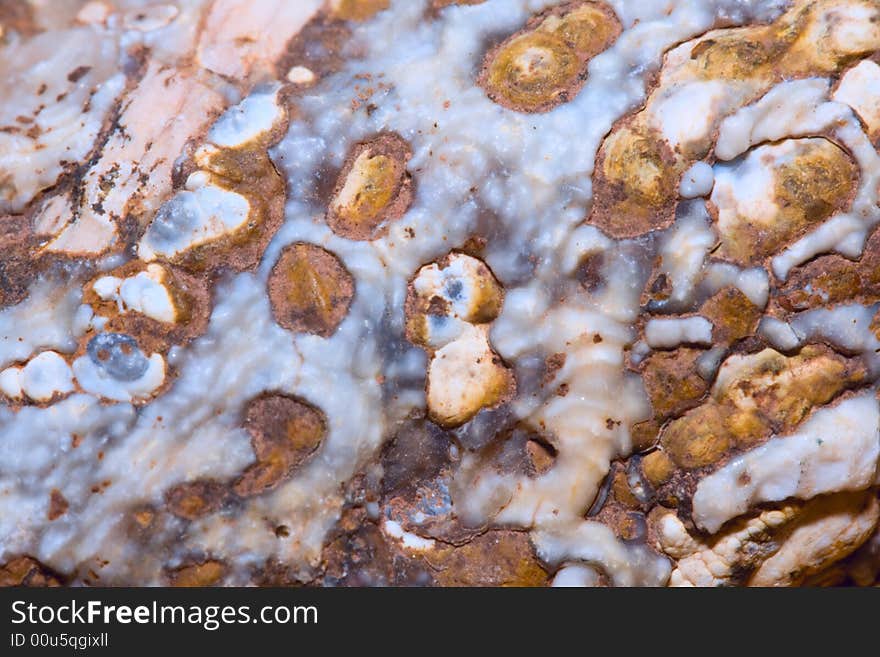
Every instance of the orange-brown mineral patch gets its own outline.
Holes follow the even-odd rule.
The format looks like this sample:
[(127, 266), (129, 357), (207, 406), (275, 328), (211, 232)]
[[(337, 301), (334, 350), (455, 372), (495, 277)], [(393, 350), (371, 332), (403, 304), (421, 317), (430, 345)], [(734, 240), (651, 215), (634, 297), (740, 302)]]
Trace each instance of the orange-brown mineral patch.
[(614, 238), (628, 238), (671, 225), (678, 196), (677, 186), (684, 167), (679, 164), (671, 147), (656, 130), (629, 119), (624, 119), (604, 141), (597, 156), (593, 180), (594, 198), (589, 221)]
[(34, 558), (27, 556), (21, 556), (11, 560), (0, 566), (0, 587), (16, 586), (35, 587), (52, 587), (61, 586), (63, 583), (60, 577)]
[(465, 526), (456, 515), (450, 495), (454, 470), (454, 460), (451, 456), (452, 435), (423, 418), (419, 417), (406, 420), (383, 450), (381, 461), (383, 472), (380, 488), (380, 515), (400, 525), (403, 530), (425, 538), (439, 539), (443, 543), (461, 544), (485, 530), (483, 526)]
[(432, 584), (434, 580), (431, 569), (420, 557), (405, 553), (392, 542), (375, 523), (370, 521), (361, 507), (344, 510), (335, 534), (325, 545), (322, 555), (322, 582), (326, 585), (361, 586), (423, 586)]
[(25, 215), (7, 215), (0, 217), (0, 274), (0, 308), (18, 303), (27, 296), (28, 286), (38, 273), (41, 267), (37, 258), (34, 254), (37, 246), (37, 239), (33, 234), (30, 223)]
[[(709, 154), (721, 120), (735, 110), (761, 97), (775, 84), (785, 80), (838, 73), (855, 60), (880, 48), (880, 29), (876, 25), (877, 7), (866, 0), (825, 0), (814, 2), (799, 0), (771, 24), (713, 30), (668, 52), (661, 72), (644, 106), (617, 122), (600, 149), (593, 175), (594, 201), (588, 220), (615, 238), (631, 237), (668, 226), (672, 222), (678, 183), (687, 166)], [(768, 244), (751, 244), (766, 249), (754, 256), (745, 243), (738, 255), (746, 259), (758, 260), (779, 244), (799, 229), (790, 225), (800, 213), (812, 221), (825, 212), (825, 202), (835, 206), (838, 196), (828, 190), (841, 184), (840, 198), (847, 197), (854, 180), (851, 172), (824, 153), (783, 173), (779, 197), (797, 206), (787, 213), (783, 235), (769, 230)], [(699, 116), (687, 124), (669, 118), (681, 102), (706, 103)], [(812, 187), (804, 181), (826, 168), (830, 181)]]
[(275, 320), (284, 328), (296, 332), (306, 332), (328, 337), (334, 333), (347, 314), (354, 294), (355, 287), (353, 277), (335, 255), (315, 245), (304, 243), (297, 243), (285, 247), (272, 270), (268, 282), (269, 295)]
[(731, 344), (753, 334), (762, 315), (761, 308), (752, 303), (737, 287), (727, 286), (708, 299), (701, 307), (699, 314), (713, 323), (713, 342), (717, 344)]
[(69, 502), (57, 488), (51, 490), (50, 494), (49, 507), (47, 513), (47, 518), (49, 521), (53, 521), (66, 514), (69, 507)]
[[(280, 79), (287, 77), (292, 68), (301, 67), (310, 72), (315, 77), (306, 84), (311, 84), (316, 80), (341, 69), (346, 60), (343, 54), (344, 45), (351, 37), (351, 25), (323, 12), (320, 12), (293, 37), (287, 45), (285, 51), (276, 63), (276, 77)], [(307, 71), (299, 71), (303, 74), (309, 79)]]
[[(274, 105), (272, 121), (255, 134), (245, 133), (234, 138), (223, 131), (251, 97), (237, 107), (229, 109), (219, 121), (224, 121), (218, 134), (208, 133), (196, 149), (185, 149), (186, 158), (175, 168), (175, 186), (182, 187), (158, 211), (138, 244), (137, 251), (140, 258), (148, 262), (162, 262), (177, 265), (193, 273), (214, 272), (224, 267), (239, 271), (255, 267), (283, 219), (287, 185), (269, 157), (268, 148), (281, 138), (288, 124), (288, 115), (281, 88), (260, 87), (251, 96), (270, 96), (269, 102)], [(249, 101), (260, 103), (266, 98)]]
[(645, 360), (642, 366), (642, 376), (656, 418), (661, 421), (669, 417), (673, 417), (699, 405), (700, 401), (707, 391), (709, 384), (697, 373), (697, 360), (703, 354), (703, 350), (682, 347), (673, 351), (659, 351), (654, 353)]
[(257, 495), (273, 487), (289, 476), (318, 449), (326, 433), (326, 421), (323, 414), (316, 408), (300, 400), (281, 394), (265, 394), (250, 402), (246, 411), (245, 427), (250, 434), (256, 460), (234, 484), (234, 492), (242, 498)]
[(439, 586), (545, 586), (549, 579), (547, 571), (539, 561), (526, 532), (499, 529), (489, 531), (458, 547), (446, 546), (427, 552), (424, 559), (437, 571), (435, 576)]
[(391, 133), (384, 133), (368, 141), (358, 143), (351, 150), (339, 175), (326, 216), (327, 223), (336, 234), (355, 240), (371, 240), (381, 236), (390, 223), (400, 218), (407, 210), (412, 200), (412, 179), (405, 167), (412, 154), (409, 144), (398, 135)]
[[(502, 287), (486, 264), (477, 258), (457, 252), (453, 252), (421, 269), (408, 287), (405, 308), (407, 339), (414, 344), (428, 348), (432, 347), (431, 324), (438, 318), (453, 317), (467, 323), (482, 324), (492, 322), (499, 314), (503, 303), (504, 293)], [(441, 281), (436, 276), (448, 271), (450, 275)]]
[(493, 101), (509, 109), (524, 112), (545, 112), (575, 97), (586, 80), (589, 60), (610, 46), (621, 32), (621, 25), (613, 11), (603, 3), (577, 1), (564, 3), (533, 16), (522, 29), (506, 39), (487, 53), (477, 81)]
[[(858, 169), (847, 153), (831, 141), (820, 138), (785, 140), (776, 144), (761, 146), (745, 156), (743, 163), (732, 170), (730, 178), (716, 184), (712, 199), (718, 218), (718, 227), (721, 243), (720, 255), (744, 265), (758, 264), (848, 205), (857, 186)], [(751, 168), (762, 165), (773, 180), (772, 190), (748, 189), (737, 174), (739, 167)]]
[(177, 587), (205, 587), (212, 586), (218, 583), (226, 573), (226, 566), (222, 562), (215, 560), (204, 560), (206, 561), (196, 563), (188, 564), (175, 569), (168, 573), (168, 577), (172, 586)]
[(322, 557), (323, 584), (358, 586), (394, 585), (399, 586), (425, 585), (436, 586), (542, 586), (548, 584), (549, 574), (537, 556), (526, 532), (501, 529), (493, 529), (453, 544), (440, 541), (428, 541), (418, 549), (409, 547), (366, 518), (362, 508), (352, 508), (344, 511), (337, 528), (337, 535), (325, 547)]
[(661, 445), (672, 460), (681, 468), (692, 469), (716, 464), (733, 449), (751, 447), (763, 441), (773, 433), (779, 434), (791, 429), (807, 417), (813, 408), (826, 404), (846, 389), (863, 382), (867, 373), (860, 361), (843, 357), (826, 347), (811, 345), (803, 348), (799, 354), (787, 357), (771, 349), (748, 355), (733, 355), (723, 364), (707, 401), (666, 426), (661, 436)]
[(194, 520), (217, 511), (227, 499), (229, 494), (228, 485), (214, 480), (203, 479), (177, 485), (168, 490), (165, 495), (165, 502), (168, 509), (175, 516), (189, 520)]
[[(855, 14), (872, 12), (877, 6), (866, 0), (829, 0), (811, 1), (799, 0), (771, 24), (713, 31), (703, 37), (692, 51), (688, 65), (690, 73), (705, 79), (723, 79), (740, 80), (750, 78), (776, 81), (786, 77), (798, 77), (839, 72), (851, 62), (871, 52), (878, 34), (876, 27), (870, 27), (860, 34), (837, 31), (836, 26), (845, 24), (842, 15), (850, 11)], [(867, 16), (866, 24), (874, 24), (874, 20)]]
[(35, 19), (33, 8), (29, 2), (24, 2), (21, 0), (0, 0), (0, 39), (5, 31), (14, 31), (26, 37), (42, 31)]
[(658, 421), (651, 419), (634, 424), (630, 430), (632, 446), (634, 452), (643, 452), (653, 447), (657, 442), (661, 426)]
[(237, 148), (225, 148), (210, 152), (198, 162), (202, 169), (210, 174), (213, 182), (223, 189), (236, 193), (247, 199), (250, 209), (247, 222), (233, 233), (194, 247), (169, 259), (176, 263), (192, 271), (211, 270), (222, 267), (230, 267), (238, 271), (253, 268), (258, 263), (270, 240), (283, 221), (286, 186), (284, 180), (270, 159), (266, 149), (281, 136), (286, 125), (286, 120), (283, 126), (275, 129), (268, 135)]
[(143, 504), (135, 506), (129, 513), (129, 517), (130, 523), (135, 532), (143, 532), (152, 526), (157, 517), (157, 512), (155, 508), (150, 505)]
[(655, 450), (645, 455), (641, 460), (640, 465), (643, 476), (652, 487), (658, 488), (669, 480), (675, 471), (675, 465), (668, 456), (661, 450)]
[(330, 15), (334, 18), (340, 20), (363, 21), (370, 19), (379, 12), (389, 7), (389, 0), (330, 0), (329, 5)]

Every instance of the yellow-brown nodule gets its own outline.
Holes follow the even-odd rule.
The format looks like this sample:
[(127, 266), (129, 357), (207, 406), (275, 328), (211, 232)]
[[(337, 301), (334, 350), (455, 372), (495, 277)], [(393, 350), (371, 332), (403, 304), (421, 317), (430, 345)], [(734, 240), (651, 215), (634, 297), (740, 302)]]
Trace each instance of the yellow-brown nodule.
[(381, 11), (386, 10), (389, 6), (389, 0), (331, 0), (329, 8), (331, 16), (335, 19), (360, 22), (368, 20)]
[(526, 26), (487, 53), (478, 81), (492, 100), (510, 109), (526, 112), (545, 112), (574, 97), (585, 81), (588, 62), (594, 56), (608, 47), (621, 32), (621, 26), (613, 12), (603, 4), (592, 2), (568, 2), (545, 11), (530, 19)]
[(724, 362), (707, 400), (701, 405), (669, 423), (661, 434), (661, 445), (670, 458), (681, 468), (692, 469), (714, 465), (734, 449), (750, 448), (766, 440), (774, 433), (782, 433), (793, 428), (806, 417), (813, 408), (828, 403), (847, 388), (864, 380), (865, 374), (864, 366), (857, 361), (848, 359), (825, 347), (810, 345), (794, 356), (788, 357), (771, 349), (748, 355), (733, 355)]
[(392, 133), (384, 133), (370, 140), (357, 144), (351, 151), (340, 173), (331, 199), (326, 217), (327, 224), (335, 234), (354, 240), (371, 240), (381, 236), (390, 223), (400, 218), (407, 211), (412, 199), (412, 180), (405, 167), (411, 156), (410, 146), (399, 136)]
[(318, 449), (326, 434), (326, 418), (320, 410), (303, 401), (283, 394), (267, 393), (250, 401), (246, 413), (245, 427), (250, 435), (256, 460), (233, 485), (233, 490), (239, 497), (249, 497), (260, 494), (274, 487), (288, 477)]
[[(787, 139), (757, 147), (736, 164), (719, 165), (711, 200), (717, 212), (722, 256), (742, 264), (758, 264), (830, 217), (833, 213), (844, 209), (850, 202), (858, 181), (858, 170), (849, 155), (837, 145), (824, 138)], [(754, 176), (757, 171), (769, 184), (763, 189), (750, 188), (743, 183), (747, 176)]]
[(311, 333), (326, 337), (332, 335), (347, 315), (354, 292), (354, 279), (335, 255), (315, 245), (304, 243), (296, 243), (285, 248), (272, 270), (268, 282), (269, 295), (273, 313), (277, 322), (284, 328), (292, 331)]

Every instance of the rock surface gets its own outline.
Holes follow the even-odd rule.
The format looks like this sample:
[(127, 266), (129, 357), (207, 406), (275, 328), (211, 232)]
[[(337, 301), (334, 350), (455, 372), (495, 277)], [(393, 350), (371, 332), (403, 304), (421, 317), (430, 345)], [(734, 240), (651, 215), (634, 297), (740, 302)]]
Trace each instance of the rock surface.
[(79, 0), (52, 4), (23, 0), (0, 7), (0, 585), (800, 586), (880, 584), (880, 227), (880, 6), (868, 0), (676, 0), (666, 3), (590, 0)]

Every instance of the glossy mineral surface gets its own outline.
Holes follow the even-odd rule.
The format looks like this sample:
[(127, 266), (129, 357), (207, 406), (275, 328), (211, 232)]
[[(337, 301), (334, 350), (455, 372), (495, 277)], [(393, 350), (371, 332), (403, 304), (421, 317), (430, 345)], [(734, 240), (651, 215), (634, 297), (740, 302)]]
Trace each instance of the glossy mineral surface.
[(0, 583), (39, 585), (731, 585), (876, 584), (880, 567), (880, 405), (880, 231), (880, 4), (870, 0), (485, 0), (265, 0), (0, 2)]

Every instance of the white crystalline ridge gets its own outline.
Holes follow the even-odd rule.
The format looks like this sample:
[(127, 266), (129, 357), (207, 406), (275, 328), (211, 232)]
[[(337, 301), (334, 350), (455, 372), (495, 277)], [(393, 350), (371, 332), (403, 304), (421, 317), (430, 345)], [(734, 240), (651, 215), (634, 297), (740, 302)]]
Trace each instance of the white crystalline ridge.
[(61, 355), (54, 351), (45, 351), (32, 359), (22, 367), (11, 367), (0, 372), (0, 391), (12, 398), (20, 398), (23, 394), (35, 401), (42, 402), (47, 401), (57, 394), (65, 394), (73, 390), (72, 374), (70, 367)]
[(148, 265), (145, 270), (123, 279), (115, 276), (104, 276), (95, 281), (93, 285), (95, 291), (102, 300), (110, 300), (118, 302), (120, 312), (135, 311), (162, 322), (173, 322), (176, 316), (176, 312), (171, 294), (163, 282), (163, 270), (159, 265)]
[(706, 196), (711, 192), (714, 182), (714, 172), (711, 166), (705, 162), (697, 162), (689, 167), (687, 171), (683, 174), (680, 184), (680, 193), (683, 198), (692, 198)]
[(47, 402), (57, 395), (63, 396), (78, 389), (107, 400), (118, 401), (130, 401), (147, 397), (161, 386), (165, 379), (165, 359), (159, 354), (152, 354), (147, 360), (147, 366), (142, 375), (131, 381), (122, 381), (112, 376), (87, 355), (81, 356), (69, 364), (67, 359), (56, 351), (48, 350), (40, 353), (21, 366), (13, 366), (0, 371), (0, 392), (13, 400), (27, 399), (38, 402)]
[(268, 133), (283, 117), (283, 111), (278, 102), (278, 85), (273, 85), (259, 89), (252, 93), (240, 103), (226, 111), (211, 128), (207, 140), (219, 147), (236, 147), (241, 146)]
[(825, 493), (866, 488), (874, 482), (880, 450), (880, 411), (875, 394), (871, 391), (842, 401), (833, 407), (819, 409), (791, 435), (774, 437), (762, 445), (738, 457), (700, 482), (693, 499), (693, 518), (699, 527), (710, 532), (716, 532), (724, 522), (743, 513), (756, 504), (795, 498), (806, 499)]
[(708, 319), (700, 316), (682, 318), (658, 318), (649, 320), (645, 328), (645, 336), (647, 344), (652, 348), (663, 349), (671, 349), (683, 344), (694, 344), (711, 345), (713, 325)]
[(180, 192), (163, 206), (139, 244), (138, 256), (148, 262), (160, 257), (172, 257), (199, 245), (209, 242), (232, 232), (244, 225), (251, 209), (248, 200), (239, 194), (209, 183), (198, 172), (191, 175), (187, 182), (187, 189)]

